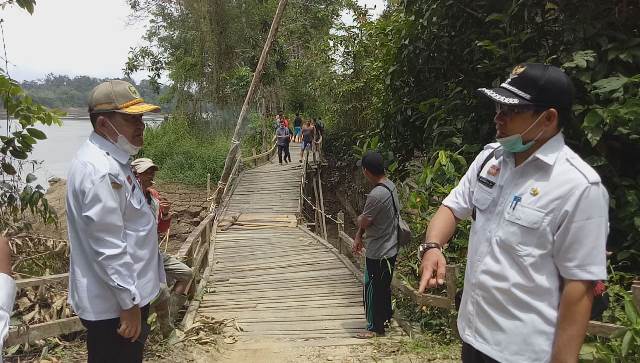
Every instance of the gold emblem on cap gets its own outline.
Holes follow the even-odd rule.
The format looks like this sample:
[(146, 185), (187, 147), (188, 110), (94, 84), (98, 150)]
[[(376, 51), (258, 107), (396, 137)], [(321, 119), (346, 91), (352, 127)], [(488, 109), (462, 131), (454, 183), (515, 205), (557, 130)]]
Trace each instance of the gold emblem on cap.
[(511, 77), (515, 77), (519, 75), (521, 73), (526, 69), (526, 66), (522, 65), (518, 65), (514, 67), (511, 73)]
[(133, 97), (139, 98), (140, 96), (138, 92), (133, 85), (129, 84), (128, 87), (129, 92), (131, 93)]
[(534, 187), (530, 189), (530, 195), (534, 196), (534, 197), (539, 195), (540, 194), (540, 190), (538, 188)]

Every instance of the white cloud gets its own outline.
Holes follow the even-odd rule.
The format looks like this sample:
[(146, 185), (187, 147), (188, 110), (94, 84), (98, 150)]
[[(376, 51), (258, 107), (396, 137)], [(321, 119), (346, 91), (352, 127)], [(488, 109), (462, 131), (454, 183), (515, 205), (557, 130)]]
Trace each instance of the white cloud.
[(130, 10), (125, 0), (42, 0), (37, 2), (33, 16), (14, 5), (0, 12), (3, 22), (8, 58), (10, 62), (9, 71), (12, 77), (19, 80), (43, 78), (47, 73), (74, 75), (88, 75), (96, 77), (120, 77), (130, 47), (143, 44), (144, 27), (140, 24), (128, 25), (127, 20)]

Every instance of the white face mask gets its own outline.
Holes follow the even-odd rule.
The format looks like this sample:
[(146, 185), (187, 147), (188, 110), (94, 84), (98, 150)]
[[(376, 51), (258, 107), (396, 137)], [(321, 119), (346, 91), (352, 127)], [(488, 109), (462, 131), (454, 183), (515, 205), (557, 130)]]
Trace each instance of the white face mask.
[(140, 146), (136, 146), (130, 143), (125, 136), (124, 136), (112, 125), (110, 121), (108, 121), (109, 124), (118, 135), (115, 145), (122, 150), (126, 152), (130, 155), (135, 155), (139, 152), (142, 147)]

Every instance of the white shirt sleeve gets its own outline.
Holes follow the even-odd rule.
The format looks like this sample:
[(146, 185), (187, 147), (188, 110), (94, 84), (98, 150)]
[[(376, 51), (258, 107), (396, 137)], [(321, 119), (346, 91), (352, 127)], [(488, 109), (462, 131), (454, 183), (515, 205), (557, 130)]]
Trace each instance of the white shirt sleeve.
[(93, 261), (101, 268), (97, 269), (99, 275), (112, 289), (121, 309), (128, 309), (140, 302), (140, 296), (136, 288), (136, 271), (132, 260), (127, 250), (127, 245), (124, 239), (124, 222), (120, 203), (125, 204), (126, 197), (124, 189), (127, 185), (123, 185), (115, 189), (108, 174), (103, 174), (98, 176), (92, 186), (85, 191), (84, 195), (82, 215), (87, 224), (87, 236), (83, 242), (87, 244), (87, 250), (94, 252)]
[(601, 183), (589, 184), (583, 189), (576, 191), (569, 199), (560, 215), (558, 227), (554, 237), (553, 258), (561, 276), (566, 279), (583, 280), (606, 280), (606, 242), (608, 234), (608, 219), (609, 199), (607, 191)]
[(15, 281), (9, 276), (3, 273), (0, 273), (0, 362), (2, 362), (2, 353), (3, 343), (8, 333), (10, 320), (15, 298), (16, 290)]
[(451, 209), (457, 219), (466, 219), (471, 217), (473, 210), (473, 206), (472, 202), (473, 196), (473, 191), (477, 182), (477, 176), (480, 165), (491, 151), (492, 150), (484, 150), (483, 152), (479, 153), (466, 172), (458, 184), (442, 202), (443, 205)]

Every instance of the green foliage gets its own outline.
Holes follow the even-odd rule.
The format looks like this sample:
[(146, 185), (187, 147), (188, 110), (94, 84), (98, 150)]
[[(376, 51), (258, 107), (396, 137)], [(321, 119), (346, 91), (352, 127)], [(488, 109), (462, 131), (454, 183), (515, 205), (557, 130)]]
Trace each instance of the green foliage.
[(188, 184), (205, 185), (207, 181), (207, 174), (211, 173), (211, 181), (218, 181), (224, 165), (224, 160), (229, 147), (230, 134), (222, 132), (212, 132), (196, 128), (184, 116), (176, 115), (156, 128), (146, 128), (142, 155), (151, 158), (160, 168), (158, 176), (161, 180)]
[(631, 294), (623, 290), (617, 293), (623, 297), (622, 303), (624, 314), (618, 321), (627, 329), (609, 339), (599, 338), (597, 341), (588, 343), (583, 346), (580, 353), (580, 362), (607, 363), (617, 363), (636, 362), (640, 361), (640, 314), (632, 299)]
[[(26, 92), (30, 96), (37, 102), (47, 107), (60, 109), (71, 108), (87, 109), (87, 96), (94, 87), (107, 80), (84, 76), (69, 77), (64, 75), (60, 75), (48, 74), (44, 79), (32, 81), (26, 81), (22, 82), (21, 86)], [(153, 84), (148, 80), (144, 80), (137, 84), (134, 80), (127, 78), (122, 79), (135, 85), (141, 96), (147, 102), (161, 105), (165, 112), (171, 109), (172, 105), (163, 98), (167, 91), (166, 87), (161, 87)]]
[(0, 163), (2, 171), (2, 182), (0, 182), (0, 229), (13, 233), (30, 228), (29, 222), (25, 221), (23, 214), (28, 210), (33, 214), (38, 216), (46, 223), (56, 223), (56, 214), (49, 206), (44, 194), (45, 190), (40, 184), (36, 184), (36, 177), (32, 174), (27, 172), (29, 165), (34, 163), (28, 160), (29, 154), (38, 140), (46, 139), (46, 135), (34, 127), (38, 124), (49, 125), (60, 124), (59, 117), (60, 113), (52, 112), (32, 100), (21, 88), (18, 83), (4, 74), (0, 74), (0, 92), (7, 116), (6, 127), (6, 135), (0, 136)]
[[(151, 20), (146, 36), (148, 44), (142, 47), (131, 49), (129, 60), (125, 67), (126, 75), (144, 68), (152, 73), (152, 83), (158, 81), (162, 70), (172, 82), (169, 93), (175, 101), (180, 112), (190, 114), (189, 119), (197, 123), (206, 123), (208, 118), (213, 118), (224, 129), (235, 123), (271, 25), (278, 1), (213, 1), (191, 0), (184, 1), (128, 0), (129, 4), (136, 15)], [(324, 112), (324, 104), (315, 100), (330, 91), (325, 74), (329, 73), (332, 63), (329, 55), (329, 32), (334, 22), (340, 16), (343, 0), (319, 0), (311, 2), (290, 2), (266, 65), (256, 95), (256, 100), (263, 117), (274, 115), (281, 109), (312, 113)]]
[[(338, 156), (360, 154), (363, 146), (373, 142), (384, 151), (391, 153), (397, 166), (392, 176), (402, 184), (406, 218), (418, 234), (415, 244), (421, 239), (429, 219), (484, 144), (494, 140), (493, 107), (475, 93), (476, 88), (499, 85), (514, 65), (524, 62), (542, 62), (564, 67), (576, 86), (576, 100), (573, 113), (566, 118), (565, 134), (567, 143), (600, 172), (611, 198), (609, 250), (614, 252), (610, 263), (621, 273), (638, 274), (640, 223), (637, 213), (640, 203), (640, 167), (634, 157), (640, 154), (640, 86), (640, 30), (639, 26), (640, 6), (626, 2), (545, 1), (541, 0), (505, 2), (493, 1), (404, 0), (389, 2), (389, 7), (379, 20), (372, 21), (360, 16), (356, 26), (347, 28), (335, 35), (335, 42), (342, 49), (333, 79), (333, 92), (330, 103), (336, 132), (327, 133), (327, 150)], [(447, 253), (450, 262), (464, 264), (469, 223), (461, 223)], [(415, 250), (411, 245), (397, 270), (407, 279), (415, 282), (417, 265), (411, 257)], [(626, 289), (628, 282), (613, 280), (609, 289)], [(356, 150), (352, 150), (354, 136), (361, 139)], [(611, 315), (611, 322), (619, 321), (621, 315)], [(434, 317), (427, 314), (421, 320)]]

